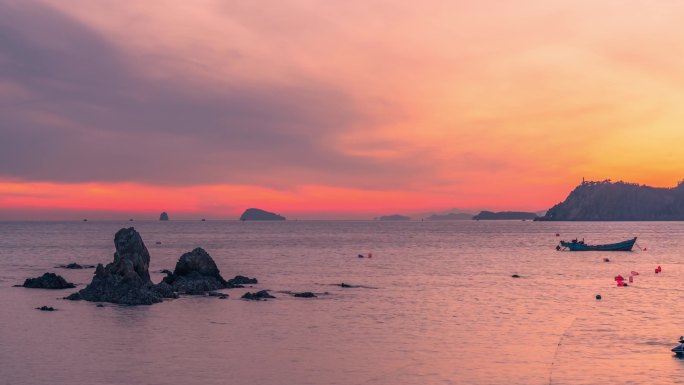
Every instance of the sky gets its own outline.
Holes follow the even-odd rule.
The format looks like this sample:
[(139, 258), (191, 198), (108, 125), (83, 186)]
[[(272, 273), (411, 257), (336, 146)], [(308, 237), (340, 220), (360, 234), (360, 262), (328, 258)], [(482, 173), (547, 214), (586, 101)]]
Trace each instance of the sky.
[(478, 209), (539, 211), (562, 201), (581, 180), (618, 180), (664, 187), (675, 186), (684, 176), (684, 43), (681, 26), (684, 1), (485, 0), (474, 1), (230, 1), (0, 0), (0, 219), (153, 218), (165, 210), (174, 218), (236, 219), (245, 208), (259, 207), (298, 219), (365, 219), (385, 214)]

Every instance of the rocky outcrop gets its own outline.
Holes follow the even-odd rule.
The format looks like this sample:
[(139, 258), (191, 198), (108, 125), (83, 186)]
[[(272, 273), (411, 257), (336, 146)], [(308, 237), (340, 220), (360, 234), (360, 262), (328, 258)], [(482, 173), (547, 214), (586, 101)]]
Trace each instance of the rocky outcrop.
[(381, 216), (379, 219), (379, 220), (384, 221), (407, 221), (411, 220), (411, 218), (407, 216), (397, 215), (389, 215), (385, 216)]
[(59, 265), (55, 267), (57, 268), (70, 269), (85, 269), (94, 268), (97, 266), (93, 265), (81, 265), (77, 263), (70, 263), (66, 265)]
[(278, 221), (286, 220), (286, 218), (277, 214), (260, 209), (256, 208), (248, 208), (240, 217), (240, 221), (257, 220), (280, 220)]
[(233, 278), (228, 280), (227, 283), (227, 287), (232, 288), (244, 287), (241, 285), (248, 285), (257, 284), (258, 280), (255, 278), (250, 278), (240, 275), (238, 275)]
[(275, 299), (277, 297), (272, 296), (267, 290), (263, 290), (253, 293), (249, 292), (245, 293), (241, 298), (247, 300), (255, 300), (255, 301), (271, 299)]
[(62, 289), (73, 288), (76, 286), (72, 283), (68, 282), (62, 277), (56, 274), (52, 273), (45, 273), (40, 277), (34, 278), (30, 278), (26, 279), (22, 286), (26, 288), (54, 289)]
[(533, 220), (537, 218), (537, 214), (532, 212), (522, 212), (506, 211), (500, 212), (482, 211), (471, 219), (476, 220)]
[(599, 182), (583, 182), (572, 191), (565, 200), (549, 209), (545, 215), (537, 220), (550, 221), (684, 221), (684, 182), (673, 188), (659, 188), (623, 182), (613, 182), (607, 180)]
[[(178, 293), (196, 295), (220, 289), (235, 287), (241, 287), (236, 283), (226, 281), (220, 274), (220, 272), (212, 257), (203, 249), (198, 247), (190, 252), (183, 254), (177, 263), (173, 272), (164, 278), (160, 286), (167, 285), (174, 291)], [(244, 281), (247, 277), (238, 276), (240, 282)]]
[(159, 220), (162, 221), (169, 221), (169, 217), (167, 213), (166, 212), (162, 212), (160, 215), (160, 216)]
[(35, 308), (36, 310), (47, 311), (56, 311), (56, 309), (52, 307), (48, 306), (43, 306)]
[(305, 298), (315, 298), (318, 296), (312, 292), (300, 292), (298, 293), (294, 293), (293, 295), (294, 297)]
[(132, 227), (119, 230), (115, 235), (114, 239), (116, 251), (114, 255), (114, 261), (106, 266), (98, 263), (92, 282), (85, 288), (71, 295), (66, 299), (75, 300), (81, 299), (96, 302), (107, 302), (130, 305), (148, 305), (161, 302), (163, 298), (173, 298), (173, 292), (164, 287), (158, 288), (151, 282), (149, 272), (150, 255), (139, 233)]

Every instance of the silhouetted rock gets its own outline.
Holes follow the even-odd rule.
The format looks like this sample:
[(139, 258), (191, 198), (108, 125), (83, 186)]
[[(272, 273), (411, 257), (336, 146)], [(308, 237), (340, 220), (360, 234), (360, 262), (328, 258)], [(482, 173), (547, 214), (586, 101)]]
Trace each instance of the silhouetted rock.
[(550, 221), (684, 221), (684, 182), (673, 188), (658, 188), (642, 185), (607, 180), (600, 182), (584, 182), (575, 188), (564, 201), (552, 207), (546, 214), (537, 220)]
[(465, 213), (449, 213), (444, 215), (438, 214), (433, 214), (426, 219), (431, 220), (471, 220), (473, 216), (473, 214)]
[(379, 219), (379, 220), (384, 221), (407, 221), (411, 220), (411, 218), (407, 216), (397, 215), (389, 215), (385, 216), (381, 216)]
[(95, 265), (81, 265), (77, 263), (70, 263), (66, 265), (60, 265), (56, 266), (56, 268), (73, 269), (82, 269), (95, 268)]
[(172, 274), (168, 274), (162, 281), (171, 286), (174, 291), (185, 294), (203, 294), (206, 292), (226, 288), (227, 283), (220, 274), (219, 270), (212, 258), (204, 249), (198, 247), (190, 252), (183, 254), (178, 261)]
[(260, 209), (256, 208), (248, 208), (240, 217), (240, 221), (257, 220), (286, 220), (286, 218), (277, 214)]
[(55, 311), (56, 309), (52, 307), (47, 306), (44, 306), (36, 308), (35, 309), (43, 311)]
[(266, 290), (262, 290), (255, 293), (248, 292), (244, 294), (241, 298), (243, 299), (250, 300), (261, 300), (272, 299), (277, 298), (273, 296)]
[(243, 287), (240, 285), (246, 285), (257, 284), (258, 280), (255, 278), (249, 278), (244, 276), (238, 275), (233, 278), (228, 280), (227, 282), (227, 286), (230, 287)]
[(228, 294), (223, 293), (219, 292), (207, 292), (206, 294), (207, 296), (216, 297), (220, 299), (226, 299), (228, 298)]
[(53, 289), (59, 289), (74, 288), (75, 286), (74, 284), (68, 282), (62, 277), (53, 273), (45, 273), (40, 277), (34, 278), (30, 278), (26, 279), (22, 286), (28, 288)]
[(530, 212), (518, 212), (508, 211), (498, 212), (482, 211), (471, 219), (476, 220), (533, 220), (537, 217), (536, 213)]
[(309, 298), (313, 298), (318, 297), (312, 292), (301, 292), (299, 293), (294, 293), (294, 297)]
[(114, 261), (106, 266), (98, 263), (92, 282), (85, 288), (67, 297), (67, 299), (74, 300), (81, 299), (94, 302), (107, 302), (130, 305), (148, 305), (161, 302), (163, 298), (170, 296), (169, 292), (156, 288), (150, 280), (149, 271), (150, 256), (139, 233), (132, 227), (119, 230), (115, 235), (114, 239), (116, 251), (114, 255)]
[(168, 221), (169, 219), (169, 217), (167, 213), (166, 212), (162, 212), (160, 215), (160, 216), (159, 220), (162, 221)]

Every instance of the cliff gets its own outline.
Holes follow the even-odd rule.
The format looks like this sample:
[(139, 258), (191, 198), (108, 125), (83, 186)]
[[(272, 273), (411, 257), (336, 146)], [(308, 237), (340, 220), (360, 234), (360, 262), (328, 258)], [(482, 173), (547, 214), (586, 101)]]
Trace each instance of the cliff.
[(675, 221), (684, 220), (684, 182), (673, 188), (659, 188), (622, 182), (613, 182), (607, 180), (600, 182), (584, 182), (575, 188), (564, 201), (554, 206), (547, 211), (546, 215), (538, 219), (549, 221), (666, 221), (671, 220)]
[(241, 221), (254, 220), (286, 220), (286, 218), (277, 214), (256, 208), (249, 208), (241, 215), (240, 219)]
[(533, 220), (537, 217), (536, 213), (530, 212), (516, 212), (508, 211), (498, 212), (482, 211), (477, 215), (472, 217), (473, 220)]

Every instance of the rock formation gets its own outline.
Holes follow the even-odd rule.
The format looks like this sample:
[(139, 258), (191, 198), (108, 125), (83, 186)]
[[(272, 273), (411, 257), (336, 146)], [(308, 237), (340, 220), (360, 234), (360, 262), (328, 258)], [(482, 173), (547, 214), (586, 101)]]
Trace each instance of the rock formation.
[(277, 214), (256, 208), (249, 208), (241, 215), (240, 219), (241, 221), (256, 220), (286, 220), (286, 218)]
[(248, 292), (246, 293), (241, 297), (242, 299), (259, 301), (260, 300), (274, 299), (275, 297), (270, 294), (267, 290), (262, 290), (254, 293)]
[(220, 272), (212, 257), (203, 249), (199, 247), (191, 251), (182, 255), (176, 265), (172, 274), (167, 274), (160, 285), (167, 284), (176, 292), (186, 294), (203, 294), (206, 292), (226, 288), (227, 282), (220, 274)]
[(59, 289), (74, 288), (75, 285), (66, 281), (63, 277), (53, 273), (45, 273), (40, 277), (34, 278), (30, 278), (26, 279), (22, 286), (28, 288), (55, 289)]
[(95, 266), (93, 265), (81, 265), (77, 263), (70, 263), (66, 265), (60, 265), (56, 266), (57, 268), (72, 269), (82, 269), (95, 268)]
[(162, 221), (168, 221), (169, 219), (169, 217), (167, 213), (166, 212), (162, 212), (160, 215), (160, 216), (159, 220)]
[(546, 214), (537, 220), (552, 221), (684, 221), (684, 181), (674, 188), (659, 188), (623, 182), (613, 182), (607, 180), (599, 182), (583, 182), (572, 191), (565, 200), (549, 209)]
[(389, 215), (385, 216), (381, 216), (379, 219), (379, 220), (384, 221), (407, 221), (411, 220), (411, 218), (407, 216), (397, 215)]
[(508, 211), (498, 212), (482, 211), (471, 219), (476, 220), (533, 220), (537, 217), (536, 213), (530, 212), (518, 212)]
[(114, 239), (116, 251), (114, 255), (114, 261), (106, 266), (98, 263), (92, 282), (85, 288), (67, 297), (67, 299), (74, 300), (81, 299), (94, 302), (107, 302), (130, 305), (148, 305), (161, 302), (163, 298), (173, 298), (173, 292), (155, 286), (150, 280), (149, 271), (150, 256), (139, 233), (132, 227), (119, 230), (115, 235)]

